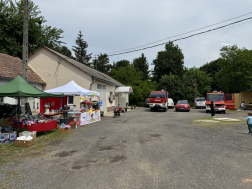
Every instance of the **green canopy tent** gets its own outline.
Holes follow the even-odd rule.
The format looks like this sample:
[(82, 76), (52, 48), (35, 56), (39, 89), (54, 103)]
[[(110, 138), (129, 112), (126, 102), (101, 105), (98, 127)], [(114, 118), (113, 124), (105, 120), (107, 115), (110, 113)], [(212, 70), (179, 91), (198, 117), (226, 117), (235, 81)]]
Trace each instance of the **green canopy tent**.
[(0, 97), (18, 97), (18, 105), (20, 105), (20, 98), (23, 97), (23, 98), (30, 97), (38, 98), (53, 97), (64, 97), (64, 94), (54, 94), (46, 93), (34, 87), (28, 83), (19, 75), (17, 77), (8, 83), (2, 86), (0, 86)]

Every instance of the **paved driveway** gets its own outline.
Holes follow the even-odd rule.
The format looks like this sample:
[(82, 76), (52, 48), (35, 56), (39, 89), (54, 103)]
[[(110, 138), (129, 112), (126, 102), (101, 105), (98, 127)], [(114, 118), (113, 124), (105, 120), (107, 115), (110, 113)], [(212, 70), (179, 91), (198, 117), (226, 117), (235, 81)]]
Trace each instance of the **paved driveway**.
[[(138, 108), (124, 114), (117, 118), (105, 117), (101, 122), (95, 123), (79, 128), (62, 141), (55, 141), (49, 147), (52, 151), (41, 157), (23, 159), (19, 162), (0, 168), (0, 181), (9, 180), (9, 186), (17, 188), (78, 188), (82, 189), (97, 188), (103, 189), (108, 188), (139, 188), (143, 189), (150, 188), (207, 188), (229, 188), (252, 188), (252, 136), (248, 136), (246, 124), (218, 126), (212, 127), (201, 127), (193, 125), (192, 119), (196, 118), (211, 117), (204, 110), (193, 109), (189, 112), (176, 112), (170, 109), (166, 112), (150, 112), (148, 108)], [(246, 119), (246, 114), (240, 113), (228, 113), (226, 114), (217, 114), (218, 117), (225, 117)]]

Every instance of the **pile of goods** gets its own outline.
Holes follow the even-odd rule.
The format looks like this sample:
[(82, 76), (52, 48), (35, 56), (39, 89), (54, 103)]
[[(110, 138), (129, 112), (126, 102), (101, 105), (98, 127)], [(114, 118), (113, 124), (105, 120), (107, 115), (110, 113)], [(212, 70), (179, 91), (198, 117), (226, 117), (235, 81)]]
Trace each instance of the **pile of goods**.
[(67, 125), (66, 125), (62, 123), (59, 127), (58, 130), (58, 132), (65, 133), (69, 133), (71, 130), (71, 126)]

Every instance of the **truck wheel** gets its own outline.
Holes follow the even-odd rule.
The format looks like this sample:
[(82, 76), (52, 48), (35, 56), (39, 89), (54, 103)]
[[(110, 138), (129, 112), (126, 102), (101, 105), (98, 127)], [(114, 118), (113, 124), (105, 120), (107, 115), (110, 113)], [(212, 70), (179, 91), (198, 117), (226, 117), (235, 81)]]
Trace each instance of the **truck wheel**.
[(208, 110), (206, 110), (206, 113), (208, 113)]
[(227, 111), (223, 111), (223, 114), (227, 113), (225, 112)]
[(165, 108), (164, 111), (165, 112), (168, 110)]
[(151, 107), (150, 109), (151, 113), (153, 110)]

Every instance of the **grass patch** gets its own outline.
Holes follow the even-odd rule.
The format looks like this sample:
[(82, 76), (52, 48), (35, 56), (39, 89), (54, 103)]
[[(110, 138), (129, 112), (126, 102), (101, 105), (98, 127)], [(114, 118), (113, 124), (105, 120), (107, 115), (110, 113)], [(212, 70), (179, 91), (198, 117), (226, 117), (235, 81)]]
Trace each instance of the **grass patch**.
[[(5, 144), (0, 144), (0, 166), (9, 162), (16, 161), (21, 158), (31, 157), (35, 157), (40, 156), (46, 154), (49, 150), (44, 148), (47, 146), (47, 145), (56, 140), (60, 140), (70, 135), (64, 133), (60, 133), (59, 134), (58, 129), (53, 129), (53, 130), (41, 132), (37, 132), (37, 137), (35, 143), (35, 144), (30, 147), (15, 147), (15, 143)], [(24, 131), (23, 129), (21, 132)]]
[[(235, 126), (243, 124), (246, 124), (246, 121), (245, 120), (237, 121), (229, 121), (221, 120), (217, 120), (211, 117), (207, 117), (205, 118), (201, 118), (193, 119), (193, 125), (201, 127), (212, 128), (216, 128), (223, 129), (225, 125), (226, 126), (232, 126), (236, 125)], [(197, 121), (199, 120), (204, 120), (217, 121), (219, 122), (209, 122)], [(217, 117), (216, 117), (214, 118), (219, 118)]]

